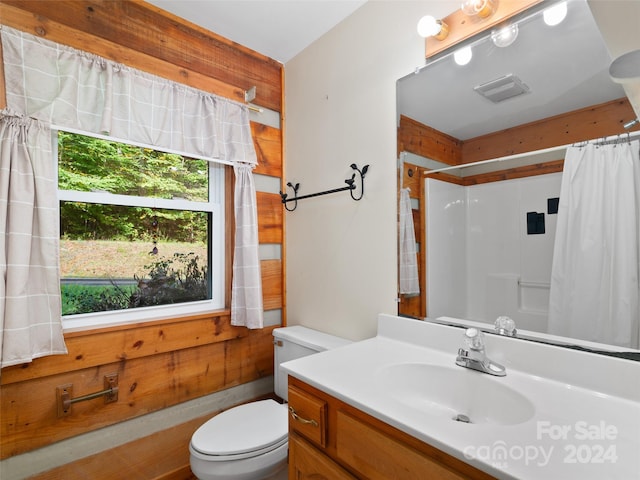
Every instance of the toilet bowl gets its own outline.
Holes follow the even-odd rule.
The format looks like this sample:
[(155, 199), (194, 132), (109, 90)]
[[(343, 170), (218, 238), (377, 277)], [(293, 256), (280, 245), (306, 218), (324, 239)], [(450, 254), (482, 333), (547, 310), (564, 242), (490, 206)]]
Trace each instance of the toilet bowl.
[(287, 426), (287, 411), (286, 406), (269, 399), (241, 405), (225, 411), (209, 420), (196, 431), (192, 437), (190, 445), (191, 465), (192, 472), (201, 480), (219, 480), (224, 479), (247, 480), (266, 479), (285, 469), (287, 464), (288, 435)]
[[(193, 435), (189, 446), (191, 471), (200, 480), (287, 480), (288, 432), (288, 411), (286, 405), (270, 399), (240, 405), (218, 414), (199, 427)], [(286, 402), (287, 398), (287, 374), (279, 367), (284, 362), (347, 344), (350, 341), (300, 326), (274, 329), (274, 377), (276, 394)]]

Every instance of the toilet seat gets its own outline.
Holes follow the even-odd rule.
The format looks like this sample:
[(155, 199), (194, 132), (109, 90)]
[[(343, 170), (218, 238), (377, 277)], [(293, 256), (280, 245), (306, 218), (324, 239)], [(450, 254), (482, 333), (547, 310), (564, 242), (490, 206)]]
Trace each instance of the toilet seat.
[(288, 437), (288, 413), (286, 407), (270, 399), (240, 405), (217, 415), (201, 426), (193, 435), (191, 441), (191, 448), (202, 455), (206, 455), (209, 461), (239, 460), (245, 458), (258, 456), (275, 449), (287, 443)]

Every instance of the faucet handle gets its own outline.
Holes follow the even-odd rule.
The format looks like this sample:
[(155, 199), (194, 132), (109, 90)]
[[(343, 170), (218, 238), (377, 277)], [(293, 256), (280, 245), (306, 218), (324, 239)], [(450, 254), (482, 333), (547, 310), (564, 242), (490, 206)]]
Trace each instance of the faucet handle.
[(465, 345), (474, 350), (484, 350), (484, 341), (482, 332), (476, 328), (469, 328), (465, 330), (464, 339)]
[(515, 337), (517, 332), (515, 327), (515, 323), (510, 317), (506, 316), (501, 316), (496, 319), (495, 324), (495, 329), (498, 334), (503, 335)]

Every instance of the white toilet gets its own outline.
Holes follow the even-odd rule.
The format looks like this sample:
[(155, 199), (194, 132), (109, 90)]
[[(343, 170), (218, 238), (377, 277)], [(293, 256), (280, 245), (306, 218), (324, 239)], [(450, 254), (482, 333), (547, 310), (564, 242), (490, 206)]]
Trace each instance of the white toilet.
[[(273, 400), (269, 399), (240, 405), (220, 413), (201, 426), (192, 436), (189, 449), (191, 470), (199, 480), (274, 480), (287, 479), (288, 427), (288, 411), (286, 406)], [(293, 326), (274, 329), (274, 364), (275, 394), (287, 401), (287, 374), (281, 370), (280, 365), (284, 362), (350, 343), (350, 341), (300, 326)]]

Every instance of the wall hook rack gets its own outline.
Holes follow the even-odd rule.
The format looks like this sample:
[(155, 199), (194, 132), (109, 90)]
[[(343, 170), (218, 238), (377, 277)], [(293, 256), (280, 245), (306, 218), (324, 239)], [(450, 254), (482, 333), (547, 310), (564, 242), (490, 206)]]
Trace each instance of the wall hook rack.
[[(298, 200), (330, 194), (348, 190), (353, 200), (358, 201), (363, 197), (364, 191), (364, 179), (370, 165), (366, 165), (360, 170), (355, 163), (350, 165), (351, 168), (356, 171), (360, 179), (360, 187), (359, 195), (355, 196), (354, 192), (357, 188), (355, 178), (356, 180), (356, 172), (352, 174), (351, 178), (345, 179), (346, 186), (326, 191), (299, 196), (297, 194), (300, 187), (299, 182), (294, 185), (290, 182), (287, 183), (287, 186), (293, 189), (294, 198), (288, 198), (288, 194), (280, 191), (280, 195), (283, 203), (287, 211), (294, 211), (297, 207)], [(290, 202), (294, 202), (293, 208), (288, 208), (287, 203)]]

